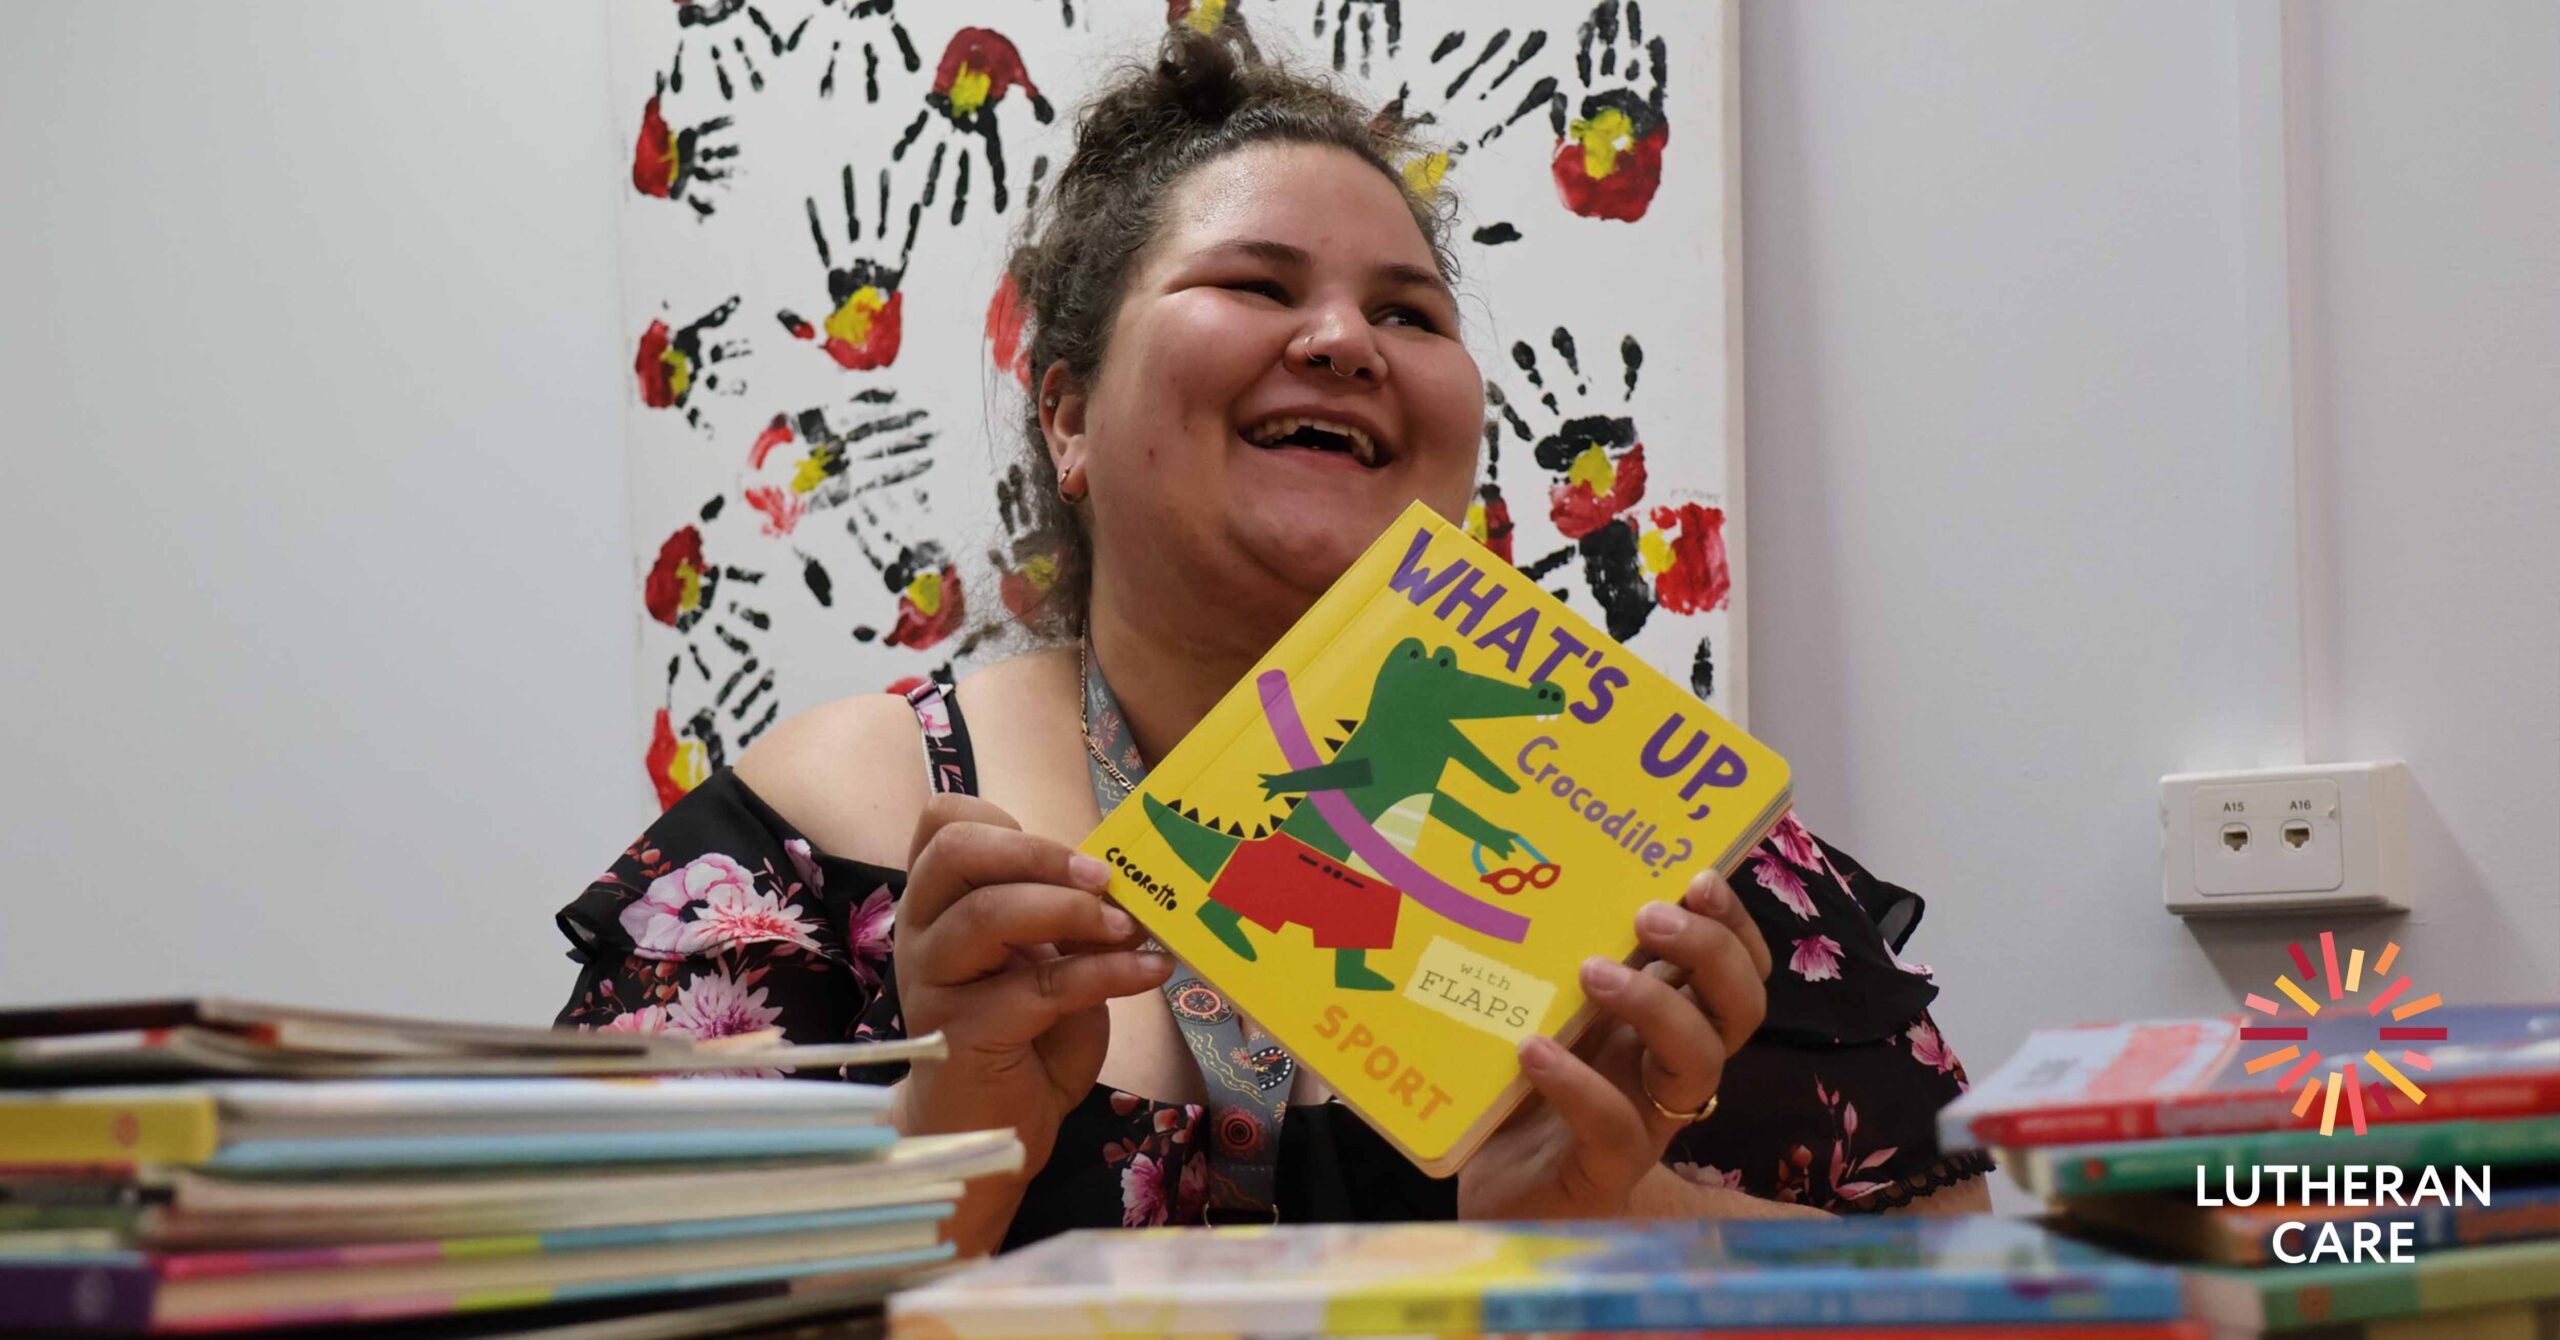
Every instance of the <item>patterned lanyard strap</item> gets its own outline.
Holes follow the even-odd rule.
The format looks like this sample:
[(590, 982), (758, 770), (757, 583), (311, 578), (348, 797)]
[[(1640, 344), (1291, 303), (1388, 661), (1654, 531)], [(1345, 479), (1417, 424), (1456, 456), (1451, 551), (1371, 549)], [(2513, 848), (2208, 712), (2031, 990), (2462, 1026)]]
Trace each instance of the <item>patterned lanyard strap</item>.
[[(1268, 1039), (1251, 1036), (1241, 1013), (1187, 964), (1180, 964), (1161, 991), (1205, 1082), (1211, 1143), (1208, 1151), (1211, 1220), (1276, 1220), (1276, 1157), (1295, 1062), (1286, 1051)], [(1089, 642), (1082, 648), (1084, 732), (1088, 746), (1088, 772), (1098, 806), (1106, 816), (1127, 798), (1133, 784), (1143, 781), (1147, 769), (1114, 696), (1095, 667)]]

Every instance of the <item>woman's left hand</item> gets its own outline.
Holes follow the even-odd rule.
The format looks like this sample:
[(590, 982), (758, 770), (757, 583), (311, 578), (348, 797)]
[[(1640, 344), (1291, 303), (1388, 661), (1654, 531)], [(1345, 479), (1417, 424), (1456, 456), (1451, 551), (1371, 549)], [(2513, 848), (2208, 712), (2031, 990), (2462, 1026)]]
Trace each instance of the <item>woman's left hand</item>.
[(1669, 1143), (1715, 1095), (1727, 1057), (1746, 1042), (1764, 1018), (1771, 956), (1755, 923), (1725, 881), (1708, 873), (1692, 883), (1679, 904), (1649, 903), (1636, 918), (1639, 942), (1657, 960), (1641, 971), (1599, 958), (1585, 962), (1580, 980), (1600, 1014), (1571, 1051), (1540, 1035), (1521, 1046), (1522, 1068), (1537, 1092), (1484, 1144), (1459, 1174), (1458, 1209), (1463, 1218), (1607, 1218), (1626, 1214), (1631, 1190), (1657, 1165)]

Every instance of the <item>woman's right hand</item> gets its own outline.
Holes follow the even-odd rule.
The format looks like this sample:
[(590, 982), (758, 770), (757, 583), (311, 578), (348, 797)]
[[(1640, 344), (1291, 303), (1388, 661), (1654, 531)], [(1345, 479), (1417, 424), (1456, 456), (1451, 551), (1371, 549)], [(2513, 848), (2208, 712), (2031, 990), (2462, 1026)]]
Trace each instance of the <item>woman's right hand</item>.
[[(1136, 950), (1144, 931), (1131, 915), (1106, 901), (1109, 867), (1056, 841), (1024, 832), (1004, 810), (974, 796), (936, 795), (929, 800), (914, 831), (907, 887), (896, 911), (894, 967), (904, 1025), (910, 1037), (940, 1030), (949, 1046), (946, 1059), (917, 1063), (898, 1088), (895, 1122), (907, 1134), (1015, 1128), (1027, 1149), (1025, 1178), (1046, 1164), (1060, 1123), (1095, 1084), (1109, 1040), (1108, 999), (1158, 988), (1173, 971), (1170, 955)], [(1012, 1197), (1001, 1218), (1010, 1221)]]

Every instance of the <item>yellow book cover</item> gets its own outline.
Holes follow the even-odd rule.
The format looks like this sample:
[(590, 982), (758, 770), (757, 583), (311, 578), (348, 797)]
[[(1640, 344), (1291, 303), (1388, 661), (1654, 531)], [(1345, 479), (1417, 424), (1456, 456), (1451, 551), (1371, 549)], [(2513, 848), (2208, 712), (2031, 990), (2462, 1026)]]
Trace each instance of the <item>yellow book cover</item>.
[(216, 1105), (211, 1095), (200, 1091), (103, 1089), (0, 1095), (0, 1163), (26, 1166), (147, 1163), (196, 1164), (210, 1158), (218, 1149)]
[(1675, 901), (1698, 871), (1730, 872), (1787, 809), (1787, 764), (1424, 505), (1415, 503), (1091, 835), (1082, 848), (1113, 867), (1113, 896), (1426, 1172), (1447, 1176), (1529, 1091), (1515, 1048), (1535, 1032), (1571, 1043), (1594, 1014), (1579, 986), (1579, 965), (1592, 955), (1636, 962), (1635, 912), (1649, 900)]

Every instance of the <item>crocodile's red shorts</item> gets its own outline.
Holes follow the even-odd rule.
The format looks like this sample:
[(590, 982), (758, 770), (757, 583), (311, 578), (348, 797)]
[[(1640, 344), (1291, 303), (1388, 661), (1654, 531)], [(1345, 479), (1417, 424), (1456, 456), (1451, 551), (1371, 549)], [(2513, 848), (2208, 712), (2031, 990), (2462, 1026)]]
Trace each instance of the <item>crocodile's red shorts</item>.
[(1327, 949), (1384, 949), (1393, 945), (1402, 895), (1394, 886), (1358, 873), (1290, 836), (1276, 834), (1240, 843), (1208, 891), (1208, 896), (1271, 932), (1291, 924), (1309, 927), (1316, 947)]

